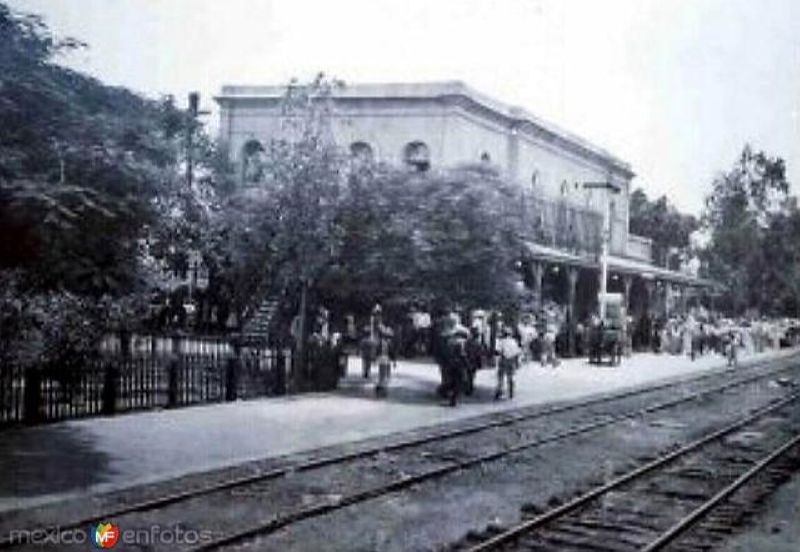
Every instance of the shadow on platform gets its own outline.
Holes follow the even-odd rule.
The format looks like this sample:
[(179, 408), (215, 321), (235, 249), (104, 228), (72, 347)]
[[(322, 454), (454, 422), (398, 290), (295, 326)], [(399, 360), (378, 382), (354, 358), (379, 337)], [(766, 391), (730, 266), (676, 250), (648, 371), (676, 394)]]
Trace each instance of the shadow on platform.
[[(375, 388), (378, 377), (374, 374), (366, 379), (359, 374), (352, 373), (344, 377), (340, 382), (338, 389), (332, 392), (336, 396), (418, 406), (445, 407), (449, 406), (447, 400), (440, 398), (437, 393), (439, 382), (438, 368), (433, 366), (431, 377), (426, 377), (411, 373), (395, 373), (390, 380), (387, 397), (376, 397)], [(494, 401), (494, 387), (477, 384), (472, 395), (468, 396), (462, 395), (458, 402), (465, 404), (476, 404)]]
[(25, 497), (66, 492), (86, 488), (105, 481), (104, 475), (109, 474), (109, 456), (98, 449), (91, 440), (81, 435), (79, 431), (66, 425), (53, 425), (34, 428), (11, 429), (4, 431), (0, 443), (0, 472), (3, 476), (0, 480), (0, 497), (21, 496)]

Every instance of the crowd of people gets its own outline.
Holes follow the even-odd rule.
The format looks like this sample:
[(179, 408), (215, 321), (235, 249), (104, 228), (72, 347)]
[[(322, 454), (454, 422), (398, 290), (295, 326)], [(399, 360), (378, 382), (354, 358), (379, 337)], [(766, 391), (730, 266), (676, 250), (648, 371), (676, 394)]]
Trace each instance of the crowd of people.
[(385, 323), (380, 307), (376, 306), (359, 337), (353, 317), (346, 317), (348, 340), (357, 346), (361, 359), (362, 374), (365, 379), (370, 379), (373, 365), (377, 364), (378, 374), (375, 390), (377, 396), (385, 396), (392, 367), (398, 357), (431, 356), (439, 366), (441, 381), (437, 393), (455, 407), (462, 395), (472, 395), (476, 372), (483, 368), (494, 368), (497, 372), (496, 400), (506, 397), (514, 398), (514, 373), (521, 364), (533, 360), (540, 360), (543, 365), (556, 367), (559, 363), (556, 347), (563, 323), (563, 312), (548, 305), (537, 314), (523, 314), (517, 321), (505, 320), (500, 312), (479, 309), (464, 313), (447, 312), (434, 316), (422, 308), (414, 308), (394, 326)]
[[(547, 303), (535, 313), (523, 313), (511, 321), (496, 311), (478, 310), (432, 314), (420, 306), (390, 320), (377, 304), (360, 328), (353, 315), (346, 315), (340, 332), (330, 331), (327, 312), (319, 316), (315, 327), (333, 342), (360, 356), (362, 377), (372, 379), (373, 368), (377, 369), (375, 392), (378, 397), (386, 397), (391, 373), (399, 357), (431, 357), (439, 367), (441, 382), (437, 390), (440, 397), (455, 406), (462, 396), (473, 394), (475, 374), (482, 368), (495, 369), (497, 376), (495, 394), (496, 400), (514, 397), (514, 374), (521, 365), (528, 362), (540, 362), (542, 366), (557, 367), (565, 338), (566, 320), (564, 310), (555, 304)], [(766, 349), (798, 344), (800, 340), (800, 321), (759, 318), (723, 319), (701, 308), (687, 314), (648, 322), (644, 334), (641, 319), (637, 322), (630, 316), (625, 319), (623, 335), (623, 353), (630, 354), (637, 334), (639, 349), (677, 355), (688, 355), (693, 359), (712, 352), (726, 356), (730, 364), (735, 364), (742, 350), (758, 354)], [(590, 353), (593, 324), (589, 321), (584, 324), (576, 324), (575, 351), (580, 357)]]
[(800, 340), (800, 322), (792, 319), (771, 319), (764, 317), (743, 317), (735, 319), (718, 317), (704, 309), (697, 309), (685, 315), (675, 316), (656, 322), (653, 326), (651, 337), (651, 344), (654, 351), (674, 355), (689, 355), (693, 360), (699, 356), (712, 352), (726, 356), (730, 365), (736, 365), (740, 354), (744, 352), (748, 354), (761, 353), (765, 350), (797, 345)]

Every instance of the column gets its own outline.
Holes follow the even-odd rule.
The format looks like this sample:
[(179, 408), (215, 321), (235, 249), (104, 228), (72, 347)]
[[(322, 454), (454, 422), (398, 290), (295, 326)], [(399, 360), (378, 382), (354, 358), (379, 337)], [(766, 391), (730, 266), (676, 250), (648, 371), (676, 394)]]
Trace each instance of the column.
[(631, 307), (631, 292), (633, 280), (633, 275), (622, 275), (622, 279), (624, 287), (624, 303), (626, 310), (626, 312), (630, 313)]
[(684, 314), (688, 314), (694, 294), (694, 290), (690, 285), (685, 285), (683, 289), (683, 293), (682, 297), (683, 301), (682, 308)]
[(644, 347), (649, 350), (653, 345), (653, 336), (655, 313), (655, 308), (656, 282), (652, 279), (644, 280), (645, 289), (647, 300), (647, 307), (645, 313), (645, 322), (641, 333)]
[(543, 279), (545, 267), (544, 263), (538, 262), (533, 262), (531, 265), (531, 271), (532, 275), (534, 299), (537, 309), (541, 308), (543, 301), (542, 295)]
[(664, 281), (664, 302), (665, 308), (664, 310), (665, 318), (670, 318), (670, 311), (672, 299), (672, 286), (671, 282)]
[(652, 319), (655, 314), (655, 294), (656, 284), (655, 280), (645, 280), (644, 283), (647, 299), (647, 306), (646, 313), (648, 317)]
[(576, 334), (576, 319), (575, 308), (576, 288), (580, 270), (576, 267), (568, 267), (567, 270), (567, 324), (568, 352), (569, 356), (575, 356), (576, 348), (576, 344), (575, 340)]

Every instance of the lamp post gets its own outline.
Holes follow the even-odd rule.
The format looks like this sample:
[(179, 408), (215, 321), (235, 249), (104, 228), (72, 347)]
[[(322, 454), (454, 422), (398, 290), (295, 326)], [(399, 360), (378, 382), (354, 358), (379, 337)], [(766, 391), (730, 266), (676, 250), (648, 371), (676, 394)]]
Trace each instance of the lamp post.
[(203, 111), (199, 109), (200, 96), (198, 92), (190, 92), (188, 96), (187, 124), (186, 129), (186, 179), (187, 189), (191, 189), (193, 183), (194, 161), (194, 136), (198, 123), (198, 116), (210, 114), (210, 111)]
[(599, 189), (607, 191), (607, 196), (604, 201), (601, 241), (600, 266), (600, 282), (598, 300), (600, 318), (605, 320), (606, 310), (605, 300), (607, 291), (609, 246), (611, 229), (611, 215), (610, 211), (611, 195), (619, 193), (621, 188), (617, 184), (613, 183), (609, 177), (608, 181), (602, 182), (583, 182), (583, 189)]

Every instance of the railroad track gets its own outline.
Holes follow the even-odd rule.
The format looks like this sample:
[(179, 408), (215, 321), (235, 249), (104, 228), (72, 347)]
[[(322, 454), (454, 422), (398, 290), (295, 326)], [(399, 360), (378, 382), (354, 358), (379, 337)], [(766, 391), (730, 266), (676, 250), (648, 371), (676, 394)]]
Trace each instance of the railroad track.
[[(587, 400), (548, 408), (525, 408), (467, 426), (399, 440), (341, 454), (336, 454), (276, 468), (252, 475), (234, 478), (198, 488), (176, 492), (102, 511), (97, 511), (82, 518), (34, 529), (48, 531), (66, 531), (106, 520), (116, 520), (121, 516), (148, 512), (200, 497), (279, 479), (288, 475), (300, 473), (370, 457), (385, 453), (453, 439), (563, 413), (615, 402), (633, 397), (642, 398), (666, 390), (705, 382), (737, 373), (737, 369), (730, 369)], [(267, 534), (302, 520), (325, 514), (338, 509), (407, 488), (419, 483), (546, 444), (564, 440), (651, 413), (672, 408), (705, 397), (770, 378), (796, 368), (793, 357), (782, 360), (780, 367), (758, 370), (775, 363), (760, 363), (750, 368), (757, 369), (756, 373), (718, 384), (671, 399), (619, 414), (608, 415), (598, 414), (590, 421), (547, 436), (521, 442), (503, 449), (464, 459), (451, 458), (436, 467), (411, 476), (404, 476), (377, 487), (353, 493), (336, 500), (313, 504), (295, 509), (241, 530), (224, 535), (193, 550), (213, 549), (239, 542), (258, 535)], [(0, 548), (10, 548), (18, 544), (7, 540), (1, 540)]]
[[(631, 551), (654, 552), (670, 548), (688, 551), (708, 550), (732, 532), (753, 509), (752, 505), (788, 478), (800, 465), (800, 412), (779, 416), (780, 412), (797, 404), (800, 394), (795, 393), (785, 399), (752, 413), (721, 429), (636, 468), (554, 509), (534, 515), (505, 530), (493, 529), (483, 536), (472, 533), (455, 549), (476, 552), (497, 551)], [(737, 503), (729, 500), (738, 493), (744, 494)]]

